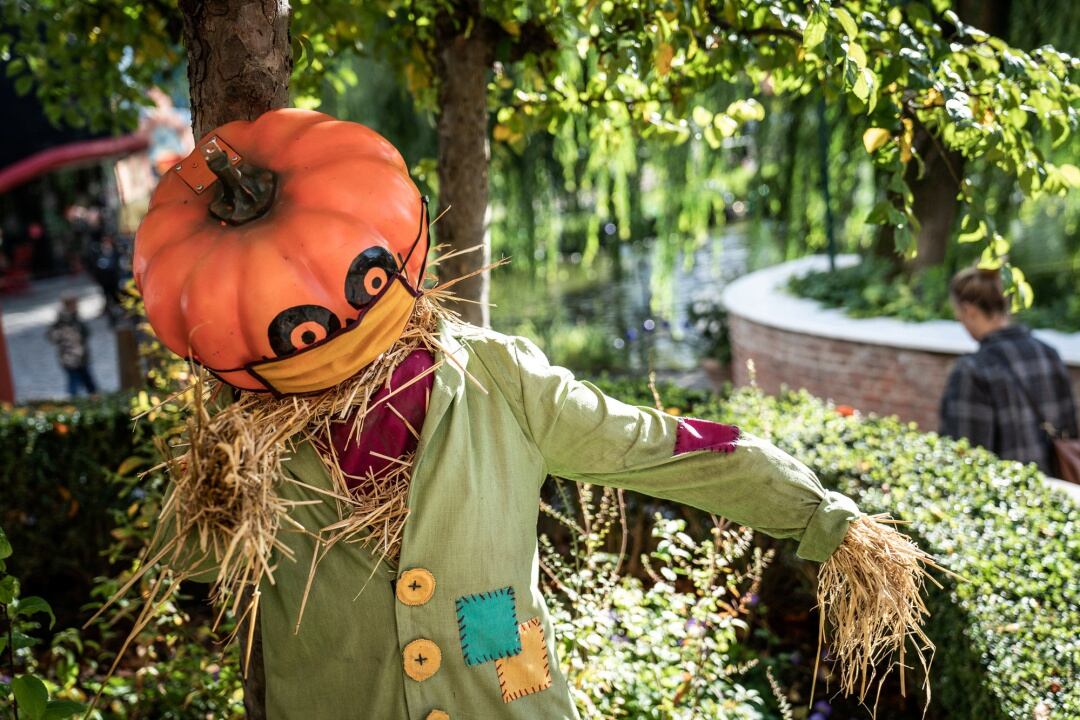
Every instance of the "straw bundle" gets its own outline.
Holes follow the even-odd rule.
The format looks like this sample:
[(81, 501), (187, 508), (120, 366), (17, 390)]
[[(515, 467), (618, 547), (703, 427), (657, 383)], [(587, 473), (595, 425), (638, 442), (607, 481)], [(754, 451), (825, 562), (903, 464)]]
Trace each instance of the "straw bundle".
[[(820, 613), (820, 638), (830, 637), (830, 651), (840, 669), (840, 689), (846, 695), (856, 694), (862, 702), (876, 679), (879, 689), (893, 667), (900, 666), (901, 693), (906, 693), (904, 675), (906, 646), (910, 639), (917, 662), (923, 670), (927, 704), (930, 694), (928, 671), (935, 647), (921, 627), (929, 613), (922, 598), (925, 579), (936, 583), (926, 570), (927, 566), (947, 573), (909, 538), (892, 527), (897, 522), (880, 515), (861, 517), (852, 522), (842, 543), (819, 571), (817, 597)], [(887, 665), (879, 677), (878, 670), (887, 660)]]

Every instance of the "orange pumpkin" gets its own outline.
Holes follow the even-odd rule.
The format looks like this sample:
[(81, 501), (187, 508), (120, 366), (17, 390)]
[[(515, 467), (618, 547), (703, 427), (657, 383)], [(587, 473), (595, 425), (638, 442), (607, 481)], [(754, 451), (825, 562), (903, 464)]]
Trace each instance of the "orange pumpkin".
[(267, 112), (256, 120), (232, 122), (207, 135), (192, 154), (167, 173), (157, 187), (135, 240), (133, 271), (152, 327), (166, 347), (207, 367), (230, 385), (244, 389), (296, 393), (325, 390), (354, 374), (394, 343), (409, 317), (421, 284), (428, 245), (427, 210), (400, 154), (387, 140), (368, 128), (311, 111), (288, 109)]

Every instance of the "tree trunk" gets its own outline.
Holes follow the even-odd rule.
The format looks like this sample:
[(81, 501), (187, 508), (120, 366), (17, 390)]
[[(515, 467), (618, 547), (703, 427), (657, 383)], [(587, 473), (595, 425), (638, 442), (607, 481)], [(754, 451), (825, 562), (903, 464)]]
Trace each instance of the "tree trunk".
[[(489, 264), (491, 255), (487, 230), (489, 146), (488, 141), (487, 78), (493, 62), (493, 43), (476, 1), (450, 15), (439, 18), (436, 31), (436, 72), (439, 85), (438, 98), (439, 112), (437, 124), (438, 145), (439, 213), (446, 212), (435, 227), (436, 240), (451, 252), (482, 246), (482, 250), (462, 254), (439, 265), (440, 280), (446, 281), (464, 276)], [(489, 325), (488, 296), (489, 277), (486, 271), (454, 285), (454, 292), (462, 300), (452, 307), (467, 321), (482, 326)], [(477, 19), (467, 34), (462, 28), (467, 12)]]
[(905, 181), (913, 194), (913, 211), (920, 225), (917, 235), (917, 255), (911, 263), (911, 269), (917, 271), (942, 264), (945, 259), (959, 207), (958, 195), (964, 167), (964, 157), (958, 152), (949, 150), (922, 125), (916, 125), (913, 145), (924, 162), (921, 177), (919, 164), (912, 159), (905, 172)]
[(292, 66), (289, 26), (290, 12), (287, 0), (178, 0), (183, 19), (184, 42), (187, 49), (193, 132), (197, 139), (228, 121), (254, 119), (266, 111), (287, 106), (289, 101), (289, 82)]
[[(287, 0), (178, 0), (182, 15), (184, 43), (187, 49), (193, 133), (197, 140), (220, 125), (231, 121), (254, 119), (266, 111), (288, 106), (292, 60), (289, 32), (290, 9)], [(257, 626), (254, 634), (247, 674), (244, 681), (246, 717), (250, 720), (265, 719), (265, 683), (262, 652), (261, 632)], [(246, 645), (246, 631), (241, 633)]]

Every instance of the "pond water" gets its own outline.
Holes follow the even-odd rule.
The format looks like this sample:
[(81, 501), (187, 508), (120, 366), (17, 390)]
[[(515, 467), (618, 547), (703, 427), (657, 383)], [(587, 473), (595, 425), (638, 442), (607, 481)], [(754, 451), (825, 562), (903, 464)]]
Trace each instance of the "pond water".
[(697, 247), (690, 257), (680, 253), (665, 257), (665, 248), (656, 243), (624, 243), (586, 267), (576, 255), (561, 262), (553, 279), (537, 278), (525, 269), (501, 268), (492, 272), (492, 326), (501, 332), (526, 335), (537, 341), (553, 361), (579, 371), (633, 372), (687, 370), (697, 367), (702, 357), (722, 353), (715, 337), (721, 330), (720, 296), (727, 283), (747, 271), (749, 263), (745, 235), (735, 227)]

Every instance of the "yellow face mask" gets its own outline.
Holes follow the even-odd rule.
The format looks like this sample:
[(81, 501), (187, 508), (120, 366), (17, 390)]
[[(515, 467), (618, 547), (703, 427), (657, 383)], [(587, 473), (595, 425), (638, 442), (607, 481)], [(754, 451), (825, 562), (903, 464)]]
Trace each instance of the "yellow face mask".
[(278, 395), (310, 393), (329, 389), (354, 375), (392, 346), (402, 334), (412, 312), (417, 297), (402, 276), (398, 274), (385, 290), (358, 318), (353, 326), (292, 356), (251, 364), (245, 370)]

